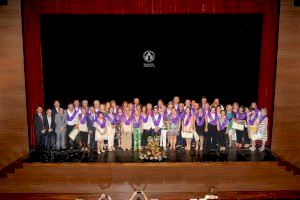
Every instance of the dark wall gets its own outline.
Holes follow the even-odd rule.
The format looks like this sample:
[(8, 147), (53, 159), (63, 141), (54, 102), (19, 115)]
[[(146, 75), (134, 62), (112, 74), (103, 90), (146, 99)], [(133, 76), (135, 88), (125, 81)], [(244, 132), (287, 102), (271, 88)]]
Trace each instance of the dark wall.
[[(41, 15), (41, 24), (42, 49), (44, 76), (45, 106), (51, 106), (54, 99), (60, 99), (64, 106), (75, 98), (93, 100), (98, 98), (101, 102), (116, 98), (119, 104), (123, 100), (130, 100), (135, 96), (140, 97), (143, 103), (150, 102), (155, 103), (159, 97), (166, 101), (171, 100), (175, 94), (180, 96), (182, 100), (186, 98), (194, 98), (199, 101), (204, 94), (211, 100), (215, 97), (220, 97), (221, 103), (225, 104), (237, 101), (247, 106), (251, 101), (256, 101), (258, 88), (258, 73), (259, 65), (262, 15), (250, 15)], [(150, 49), (155, 53), (154, 67), (144, 67), (143, 52)]]

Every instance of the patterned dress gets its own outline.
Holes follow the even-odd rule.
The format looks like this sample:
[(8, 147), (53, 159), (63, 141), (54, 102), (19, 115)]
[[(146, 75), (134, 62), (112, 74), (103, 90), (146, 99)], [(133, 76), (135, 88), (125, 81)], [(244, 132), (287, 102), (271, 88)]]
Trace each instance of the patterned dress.
[(259, 120), (259, 124), (258, 126), (257, 133), (260, 137), (261, 140), (266, 141), (267, 141), (268, 138), (267, 137), (268, 133), (267, 135), (267, 122), (268, 118), (265, 116), (261, 116)]

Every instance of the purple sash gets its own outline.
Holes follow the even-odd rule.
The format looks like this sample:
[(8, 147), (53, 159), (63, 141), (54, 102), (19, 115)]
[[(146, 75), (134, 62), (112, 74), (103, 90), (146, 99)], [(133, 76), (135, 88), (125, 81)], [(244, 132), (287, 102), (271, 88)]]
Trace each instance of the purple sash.
[(66, 116), (67, 121), (73, 121), (77, 113), (77, 112), (75, 109), (73, 113), (70, 118), (70, 116), (69, 115), (67, 111)]
[(197, 115), (196, 118), (196, 124), (198, 127), (203, 125), (205, 120), (205, 116), (204, 118), (202, 113), (202, 116)]
[(143, 120), (143, 117), (141, 116), (138, 117), (138, 119), (137, 121), (135, 116), (134, 115), (132, 122), (133, 120), (133, 127), (135, 128), (139, 128)]
[(209, 111), (207, 115), (210, 120), (209, 124), (214, 125), (218, 124), (217, 123), (217, 116), (215, 112), (215, 116), (214, 120), (210, 112)]
[(224, 122), (221, 122), (219, 121), (220, 130), (224, 130), (225, 126), (227, 126), (227, 125), (229, 121), (229, 120), (226, 116), (224, 120), (222, 121)]
[(147, 123), (148, 121), (149, 116), (146, 114), (145, 118), (142, 114), (143, 122), (143, 123)]
[(103, 118), (103, 122), (101, 123), (98, 119), (95, 121), (101, 128), (105, 128), (106, 124), (106, 122), (105, 118)]
[(266, 118), (268, 116), (265, 115), (263, 116), (261, 116), (259, 120), (259, 123), (263, 122)]
[(116, 123), (118, 124), (122, 122), (124, 116), (125, 116), (123, 112), (122, 115), (118, 115), (118, 114), (114, 117), (116, 117)]
[[(187, 118), (184, 123), (184, 126), (187, 126), (189, 123), (192, 116), (192, 114), (189, 114)], [(185, 118), (185, 117), (184, 116), (184, 118)]]
[(108, 121), (110, 121), (111, 124), (114, 125), (116, 124), (116, 118), (114, 114), (113, 113), (113, 117), (109, 117), (111, 116), (108, 114), (106, 114), (105, 117)]
[(175, 115), (175, 117), (171, 115), (170, 117), (171, 119), (172, 124), (176, 124), (180, 121), (180, 117), (177, 115)]
[(246, 116), (246, 113), (243, 113), (237, 112), (235, 116), (236, 119), (239, 120), (245, 120)]
[(130, 115), (128, 119), (127, 120), (126, 116), (123, 117), (123, 123), (124, 121), (125, 125), (130, 125), (131, 121), (132, 121), (132, 117)]
[(151, 117), (154, 125), (156, 127), (160, 126), (159, 125), (161, 120), (161, 114), (158, 114), (158, 117), (156, 121), (153, 113)]
[(83, 118), (82, 115), (83, 114), (79, 114), (79, 119), (81, 120), (79, 120), (81, 124), (86, 124), (86, 117), (87, 119), (86, 114)]
[(180, 111), (178, 109), (178, 112), (177, 112), (180, 119), (183, 119), (185, 115), (185, 111), (184, 110)]
[(258, 113), (256, 113), (252, 119), (250, 115), (249, 117), (248, 122), (249, 125), (253, 125), (257, 118), (258, 117)]

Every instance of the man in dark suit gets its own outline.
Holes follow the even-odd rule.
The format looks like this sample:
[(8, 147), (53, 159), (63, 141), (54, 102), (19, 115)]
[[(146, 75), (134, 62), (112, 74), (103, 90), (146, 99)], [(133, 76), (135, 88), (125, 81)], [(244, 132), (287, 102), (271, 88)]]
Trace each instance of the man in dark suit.
[(52, 110), (52, 116), (55, 120), (55, 115), (59, 113), (58, 112), (60, 108), (60, 102), (57, 100), (55, 100), (54, 103)]
[(44, 116), (44, 126), (46, 130), (45, 135), (45, 146), (47, 150), (52, 149), (55, 147), (55, 141), (56, 137), (55, 130), (55, 124), (54, 117), (52, 117), (52, 110), (50, 109), (49, 108), (46, 112), (46, 116)]
[(43, 109), (42, 107), (38, 107), (37, 109), (37, 113), (34, 116), (34, 125), (35, 129), (36, 147), (39, 148), (43, 148), (45, 143), (44, 136), (46, 130), (44, 126), (44, 122), (45, 118), (43, 114)]
[(87, 119), (87, 123), (89, 135), (89, 143), (88, 141), (90, 148), (91, 150), (92, 148), (92, 150), (96, 148), (95, 135), (95, 127), (93, 126), (94, 122), (97, 118), (97, 112), (96, 114), (95, 109), (92, 105), (89, 109), (89, 113)]

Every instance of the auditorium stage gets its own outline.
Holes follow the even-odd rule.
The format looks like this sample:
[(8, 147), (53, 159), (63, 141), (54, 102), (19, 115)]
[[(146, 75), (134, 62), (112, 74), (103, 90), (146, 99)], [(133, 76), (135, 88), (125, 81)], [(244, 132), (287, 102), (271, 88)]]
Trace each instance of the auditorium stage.
[[(144, 162), (139, 157), (139, 151), (126, 151), (118, 150), (110, 152), (108, 151), (99, 155), (98, 155), (96, 151), (85, 151), (85, 152), (78, 150), (55, 150), (49, 151), (44, 150), (40, 151), (31, 151), (31, 152), (25, 162), (47, 162), (51, 163), (68, 162), (88, 162), (111, 163), (139, 163)], [(263, 152), (255, 151), (253, 152), (247, 149), (231, 149), (224, 151), (211, 150), (197, 151), (193, 150), (189, 151), (185, 151), (184, 149), (178, 149), (174, 151), (166, 151), (167, 159), (163, 162), (228, 162), (261, 161), (277, 161), (277, 157), (271, 152), (267, 150)]]

